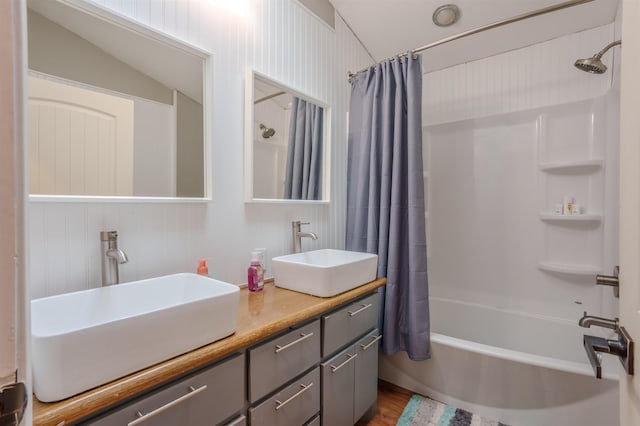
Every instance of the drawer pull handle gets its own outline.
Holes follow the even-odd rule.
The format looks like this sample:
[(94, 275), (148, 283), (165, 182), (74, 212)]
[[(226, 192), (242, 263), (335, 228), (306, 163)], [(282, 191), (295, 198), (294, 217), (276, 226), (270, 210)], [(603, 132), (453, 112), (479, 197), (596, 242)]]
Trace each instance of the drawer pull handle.
[(313, 382), (312, 382), (307, 385), (304, 384), (300, 384), (300, 385), (302, 389), (284, 401), (282, 402), (278, 400), (275, 400), (276, 404), (275, 410), (277, 411), (278, 410), (299, 396), (307, 390), (313, 386)]
[(360, 346), (364, 352), (365, 349), (366, 350), (383, 337), (381, 336), (383, 335), (378, 335), (369, 343), (365, 345), (366, 344), (361, 344)]
[(189, 386), (189, 392), (186, 394), (172, 401), (149, 412), (150, 413), (143, 414), (139, 411), (135, 412), (138, 418), (128, 423), (128, 426), (135, 426), (142, 423), (163, 412), (193, 397), (207, 389), (207, 385), (203, 385), (195, 389), (193, 386)]
[(336, 372), (337, 371), (358, 356), (356, 355), (358, 354), (348, 354), (347, 352), (348, 359), (343, 362), (339, 365), (338, 366), (330, 365), (332, 372)]
[(355, 311), (348, 311), (349, 316), (353, 317), (354, 316), (363, 311), (373, 306), (373, 304), (363, 304), (361, 308), (360, 308)]
[(307, 334), (301, 333), (300, 334), (301, 337), (283, 346), (277, 345), (275, 347), (275, 353), (278, 353), (289, 348), (294, 345), (303, 341), (310, 337), (315, 333), (311, 332)]

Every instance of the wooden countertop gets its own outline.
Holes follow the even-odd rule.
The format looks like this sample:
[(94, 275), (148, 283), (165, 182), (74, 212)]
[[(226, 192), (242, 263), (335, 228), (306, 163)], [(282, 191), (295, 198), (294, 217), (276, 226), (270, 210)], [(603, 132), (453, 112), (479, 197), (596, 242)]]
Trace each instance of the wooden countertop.
[(386, 279), (382, 278), (331, 298), (320, 298), (276, 287), (272, 284), (266, 284), (262, 292), (252, 293), (245, 289), (241, 290), (236, 331), (233, 335), (197, 349), (80, 394), (58, 402), (44, 403), (33, 397), (33, 425), (61, 426), (85, 417), (92, 413), (123, 401), (151, 387), (161, 384), (252, 344), (264, 338), (300, 323), (382, 286), (386, 283)]

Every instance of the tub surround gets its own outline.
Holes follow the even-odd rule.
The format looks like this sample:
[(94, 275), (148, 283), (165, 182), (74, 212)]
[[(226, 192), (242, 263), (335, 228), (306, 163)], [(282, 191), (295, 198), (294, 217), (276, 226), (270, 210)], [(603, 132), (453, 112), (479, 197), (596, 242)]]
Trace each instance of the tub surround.
[(65, 400), (53, 403), (43, 403), (34, 398), (34, 425), (53, 425), (66, 424), (83, 418), (93, 413), (124, 401), (145, 391), (233, 353), (260, 340), (336, 307), (374, 290), (386, 284), (386, 279), (380, 278), (357, 288), (330, 298), (321, 298), (275, 287), (272, 283), (266, 284), (263, 292), (251, 293), (246, 289), (241, 290), (238, 322), (235, 334), (231, 336), (200, 348)]

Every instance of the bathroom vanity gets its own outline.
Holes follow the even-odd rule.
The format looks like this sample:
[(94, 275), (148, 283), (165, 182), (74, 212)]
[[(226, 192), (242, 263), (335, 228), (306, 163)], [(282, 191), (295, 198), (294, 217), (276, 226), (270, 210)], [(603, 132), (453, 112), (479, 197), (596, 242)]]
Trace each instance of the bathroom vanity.
[(375, 408), (377, 381), (377, 364), (379, 333), (377, 327), (381, 296), (375, 290), (385, 284), (386, 279), (379, 279), (331, 298), (320, 298), (279, 288), (269, 283), (262, 292), (252, 293), (242, 289), (236, 334), (73, 397), (54, 403), (44, 403), (34, 400), (34, 425), (86, 424), (105, 425), (176, 425), (222, 424), (227, 425), (352, 425), (368, 411)]

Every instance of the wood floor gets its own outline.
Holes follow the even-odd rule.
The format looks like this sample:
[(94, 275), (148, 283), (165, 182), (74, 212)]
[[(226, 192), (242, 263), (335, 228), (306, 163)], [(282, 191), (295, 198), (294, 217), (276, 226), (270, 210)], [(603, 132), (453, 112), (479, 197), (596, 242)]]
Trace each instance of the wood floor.
[(367, 421), (361, 420), (355, 426), (395, 426), (407, 403), (414, 393), (406, 389), (397, 386), (385, 381), (379, 380), (378, 385), (377, 412), (375, 417)]

